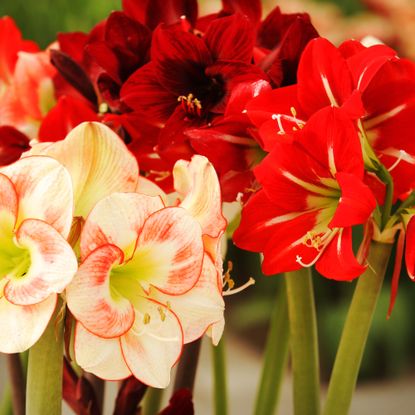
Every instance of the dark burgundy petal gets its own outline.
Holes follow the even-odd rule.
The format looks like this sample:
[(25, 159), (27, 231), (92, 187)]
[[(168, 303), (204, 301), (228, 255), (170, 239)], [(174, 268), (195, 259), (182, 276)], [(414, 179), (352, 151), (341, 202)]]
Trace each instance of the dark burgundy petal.
[(68, 82), (87, 99), (92, 103), (96, 105), (97, 99), (92, 83), (89, 78), (81, 66), (74, 61), (70, 56), (60, 51), (51, 49), (50, 51), (51, 57), (51, 61), (58, 71), (65, 79)]
[(22, 153), (30, 149), (29, 140), (27, 136), (11, 126), (0, 126), (0, 166), (8, 165), (19, 159)]
[(178, 105), (177, 96), (165, 89), (159, 82), (156, 76), (153, 63), (149, 63), (136, 71), (124, 84), (120, 92), (121, 99), (124, 103), (137, 112), (145, 115), (152, 123), (166, 122), (168, 118), (173, 112)]
[(253, 26), (246, 16), (235, 14), (230, 16), (225, 17), (214, 20), (209, 26), (205, 34), (204, 39), (211, 53), (214, 60), (232, 60), (241, 61), (246, 63), (250, 63), (252, 59), (255, 40)]
[(89, 103), (86, 101), (68, 96), (61, 96), (56, 105), (51, 109), (43, 120), (38, 133), (39, 141), (56, 141), (63, 140), (72, 129), (84, 121), (100, 121), (96, 113)]
[(159, 415), (194, 415), (194, 408), (192, 398), (192, 392), (188, 389), (178, 389), (170, 399), (168, 407), (161, 411)]
[(147, 385), (145, 385), (132, 376), (123, 381), (117, 395), (114, 412), (113, 411), (113, 415), (136, 415), (138, 406), (140, 403), (147, 389)]
[(115, 54), (104, 41), (96, 41), (88, 44), (85, 48), (85, 53), (116, 82), (121, 84), (120, 73), (120, 66), (116, 55)]
[(361, 275), (366, 270), (366, 266), (361, 265), (356, 259), (352, 249), (352, 232), (351, 228), (344, 228), (339, 232), (329, 244), (316, 264), (316, 268), (318, 272), (327, 278), (344, 281), (349, 281)]
[(212, 63), (212, 57), (204, 41), (194, 34), (177, 30), (164, 28), (160, 27), (154, 32), (151, 53), (157, 79), (164, 88), (170, 91), (178, 97), (182, 95), (186, 96), (190, 93), (194, 93), (194, 87), (205, 83), (204, 69)]
[(237, 13), (239, 13), (248, 17), (252, 24), (256, 25), (260, 23), (262, 12), (262, 7), (261, 0), (222, 0), (222, 13), (226, 15)]
[(198, 13), (198, 5), (197, 0), (151, 0), (147, 1), (146, 16), (146, 25), (152, 29), (156, 28), (160, 23), (164, 23), (168, 25), (173, 24), (178, 22), (182, 15), (194, 26), (196, 22)]

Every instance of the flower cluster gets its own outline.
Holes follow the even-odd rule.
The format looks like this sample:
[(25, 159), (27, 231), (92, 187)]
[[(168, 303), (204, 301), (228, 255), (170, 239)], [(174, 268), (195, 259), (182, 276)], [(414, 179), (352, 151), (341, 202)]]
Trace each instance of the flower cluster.
[[(415, 274), (415, 167), (415, 143), (412, 123), (415, 113), (415, 65), (383, 44), (368, 45), (351, 39), (337, 47), (318, 35), (307, 14), (285, 14), (277, 7), (263, 19), (260, 1), (223, 0), (221, 11), (200, 17), (196, 1), (123, 0), (123, 11), (116, 11), (87, 33), (63, 33), (44, 51), (25, 39), (10, 18), (0, 19), (0, 306), (0, 352), (13, 353), (27, 350), (40, 338), (60, 303), (66, 323), (67, 354), (84, 370), (104, 379), (119, 380), (133, 376), (146, 384), (164, 389), (169, 383), (171, 369), (179, 359), (183, 345), (209, 334), (217, 345), (224, 329), (224, 282), (233, 287), (228, 275), (223, 279), (221, 243), (228, 223), (222, 212), (223, 202), (239, 202), (243, 205), (240, 224), (233, 236), (236, 246), (265, 255), (261, 268), (268, 275), (314, 266), (322, 276), (338, 280), (352, 280), (366, 271), (368, 246), (371, 240), (392, 244), (398, 230), (401, 257), (407, 229), (406, 265), (412, 279)], [(396, 294), (401, 259), (398, 254), (391, 305)], [(363, 228), (363, 238), (356, 239), (355, 228)]]

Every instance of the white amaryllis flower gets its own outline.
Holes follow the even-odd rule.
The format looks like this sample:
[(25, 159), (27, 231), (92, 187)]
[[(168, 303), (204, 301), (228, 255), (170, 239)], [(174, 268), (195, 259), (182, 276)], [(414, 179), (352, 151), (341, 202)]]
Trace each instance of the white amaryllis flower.
[(21, 352), (31, 347), (43, 333), (56, 307), (58, 294), (62, 292), (71, 280), (77, 269), (77, 261), (72, 249), (66, 240), (71, 226), (73, 210), (73, 193), (70, 175), (60, 163), (49, 157), (34, 156), (22, 159), (0, 170), (0, 352), (9, 353)]
[[(213, 169), (204, 157), (195, 157), (189, 165), (185, 164), (180, 188), (185, 192), (183, 200), (178, 207), (166, 207), (161, 197), (134, 193), (115, 193), (98, 202), (87, 218), (81, 236), (80, 250), (82, 263), (73, 281), (67, 289), (68, 306), (78, 321), (75, 334), (75, 358), (82, 368), (102, 378), (115, 380), (124, 378), (132, 374), (141, 381), (154, 387), (166, 387), (170, 380), (170, 369), (179, 358), (183, 344), (201, 337), (210, 326), (217, 325), (216, 342), (220, 337), (223, 325), (222, 273), (218, 266), (216, 241), (223, 232), (226, 223), (220, 213), (220, 194), (214, 187), (219, 185)], [(204, 176), (206, 181), (195, 180), (198, 172)], [(203, 192), (195, 189), (203, 183)], [(208, 198), (219, 198), (215, 203)]]

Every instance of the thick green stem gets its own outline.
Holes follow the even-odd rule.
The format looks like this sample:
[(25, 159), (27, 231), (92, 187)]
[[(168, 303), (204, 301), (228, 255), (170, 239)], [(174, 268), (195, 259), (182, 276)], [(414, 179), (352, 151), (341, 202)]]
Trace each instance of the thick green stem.
[(269, 415), (274, 413), (279, 398), (283, 374), (287, 364), (289, 339), (289, 325), (288, 320), (287, 297), (286, 293), (285, 280), (281, 278), (277, 293), (273, 314), (272, 313), (266, 344), (261, 379), (255, 406), (255, 415)]
[(297, 271), (286, 273), (287, 296), (290, 330), (290, 339), (293, 373), (293, 383), (294, 411), (295, 415), (318, 415), (320, 411), (319, 359), (318, 354), (317, 324), (316, 319), (315, 305), (311, 271), (309, 268), (304, 268)]
[(174, 387), (174, 391), (184, 388), (186, 388), (193, 392), (195, 380), (199, 357), (201, 345), (201, 338), (191, 343), (185, 345), (177, 370), (176, 374)]
[(41, 338), (29, 351), (29, 357), (27, 379), (26, 404), (26, 413), (32, 415), (61, 415), (62, 397), (63, 354), (63, 316), (58, 314), (61, 310), (61, 301), (58, 301), (57, 308)]
[(20, 355), (17, 353), (7, 355), (7, 363), (9, 375), (10, 384), (11, 384), (13, 408), (14, 415), (25, 415), (25, 385), (26, 383), (25, 374), (21, 360)]
[(225, 343), (225, 339), (223, 335), (222, 338), (218, 345), (212, 347), (213, 366), (214, 378), (214, 395), (215, 415), (227, 415), (228, 411), (227, 381), (226, 370)]
[(7, 384), (2, 395), (0, 407), (0, 415), (13, 415), (12, 395), (11, 390), (10, 384)]
[(393, 181), (391, 176), (388, 170), (381, 163), (381, 167), (377, 174), (380, 179), (386, 184), (386, 190), (385, 199), (382, 211), (382, 217), (381, 230), (385, 229), (386, 226), (390, 218), (391, 211), (393, 203), (393, 196), (394, 190)]
[(149, 387), (145, 395), (143, 405), (143, 415), (154, 415), (158, 414), (160, 409), (164, 391), (164, 389), (153, 388)]
[(347, 415), (350, 407), (366, 342), (387, 266), (392, 248), (391, 244), (372, 242), (369, 253), (368, 262), (368, 267), (365, 273), (359, 277), (343, 330), (329, 385), (326, 404), (324, 410), (324, 415)]

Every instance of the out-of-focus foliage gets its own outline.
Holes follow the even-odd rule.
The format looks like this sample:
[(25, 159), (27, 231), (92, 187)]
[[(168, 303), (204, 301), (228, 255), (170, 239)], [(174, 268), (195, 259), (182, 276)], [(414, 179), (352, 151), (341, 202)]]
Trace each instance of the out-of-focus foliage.
[(56, 39), (56, 33), (68, 31), (87, 31), (95, 24), (106, 17), (111, 10), (121, 9), (121, 0), (11, 0), (0, 0), (0, 16), (8, 15), (15, 19), (25, 38), (33, 40), (39, 43), (41, 47), (45, 47)]

